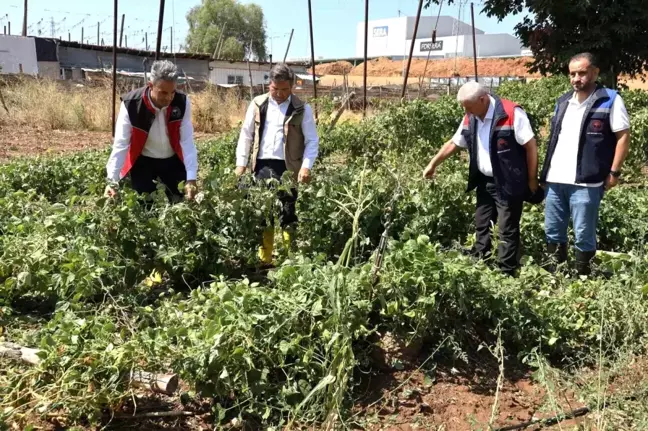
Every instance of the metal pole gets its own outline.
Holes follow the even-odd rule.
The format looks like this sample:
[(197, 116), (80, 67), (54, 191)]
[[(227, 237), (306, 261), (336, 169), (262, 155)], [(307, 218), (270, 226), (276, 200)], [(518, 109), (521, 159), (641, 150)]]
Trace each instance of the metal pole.
[[(118, 32), (118, 0), (114, 0), (114, 16), (113, 39), (113, 50), (112, 85), (112, 136), (115, 137), (116, 104), (116, 85), (117, 63), (117, 54)], [(122, 21), (123, 24), (123, 18)]]
[(170, 53), (173, 53), (173, 28), (171, 25), (170, 32)]
[[(28, 12), (28, 0), (24, 0), (24, 15), (22, 32), (22, 36), (26, 37), (27, 35)], [(11, 34), (10, 23), (9, 25), (9, 35)]]
[(369, 0), (365, 0), (365, 18), (364, 41), (364, 59), (363, 82), (363, 117), (367, 116), (366, 115), (367, 107), (367, 91), (368, 57), (368, 24), (369, 4)]
[(412, 57), (417, 34), (423, 4), (423, 0), (419, 0), (419, 3), (415, 22), (414, 31), (414, 35), (411, 43), (407, 65), (405, 73), (402, 91), (401, 98), (404, 98), (406, 93), (408, 77), (411, 64)]
[(84, 42), (84, 27), (82, 27), (81, 36), (81, 44), (85, 43)]
[(4, 35), (7, 35), (7, 27), (5, 24), (4, 29)]
[(286, 61), (286, 60), (289, 50), (293, 36), (294, 32), (294, 28), (293, 28), (290, 35), (289, 40), (285, 54), (283, 60), (284, 64)]
[(122, 47), (123, 32), (124, 26), (125, 14), (122, 14), (121, 25), (119, 40), (119, 47)]
[(125, 40), (124, 42), (125, 42), (124, 46), (127, 48), (128, 48), (127, 39), (127, 35), (124, 36)]
[(247, 62), (249, 75), (250, 93), (250, 97), (252, 101), (254, 98), (253, 85), (251, 68), (250, 61), (252, 46), (251, 48), (252, 42), (252, 40), (250, 40), (250, 44), (248, 50)]
[(97, 25), (97, 45), (100, 45), (100, 22), (98, 22)]
[(216, 54), (215, 53), (215, 58), (220, 59), (220, 54), (225, 41), (225, 31), (227, 27), (227, 23), (226, 22), (223, 26), (222, 30), (221, 32), (223, 37), (222, 38), (219, 38), (218, 48)]
[(8, 25), (8, 35), (11, 35), (11, 23), (9, 20)]
[(159, 58), (161, 45), (163, 26), (165, 0), (160, 0), (160, 5), (157, 36), (156, 47), (155, 58), (156, 62)]
[(471, 2), (471, 12), (472, 26), (473, 48), (474, 69), (475, 75), (475, 80), (477, 83), (478, 79), (477, 58), (476, 38), (475, 31), (474, 10), (474, 3)]
[(148, 33), (145, 33), (145, 39), (146, 51), (150, 50), (149, 49), (148, 38)]
[[(309, 25), (310, 29), (311, 58), (312, 66), (313, 91), (314, 98), (317, 98), (317, 89), (315, 65), (314, 44), (313, 30), (312, 13), (312, 9), (311, 0), (308, 0)], [(316, 122), (318, 119), (318, 113), (315, 107), (314, 111)]]
[(68, 32), (68, 41), (71, 41), (71, 34), (72, 33)]

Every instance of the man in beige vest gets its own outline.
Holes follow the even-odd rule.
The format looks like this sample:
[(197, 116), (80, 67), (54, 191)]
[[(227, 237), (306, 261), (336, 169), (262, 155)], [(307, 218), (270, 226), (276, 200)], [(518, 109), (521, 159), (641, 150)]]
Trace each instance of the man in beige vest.
[[(319, 139), (311, 107), (292, 94), (295, 77), (291, 69), (286, 64), (277, 64), (270, 72), (269, 93), (256, 97), (248, 108), (239, 139), (236, 154), (236, 175), (243, 175), (250, 165), (251, 171), (257, 180), (280, 179), (286, 171), (290, 171), (296, 180), (301, 183), (307, 183), (310, 179), (310, 173), (318, 154)], [(295, 206), (297, 195), (297, 189), (293, 188), (290, 193), (280, 191), (278, 195), (282, 207), (279, 219), (283, 234), (284, 244), (289, 247), (292, 241), (292, 227), (297, 221)], [(261, 263), (268, 265), (272, 263), (272, 254), (274, 247), (274, 227), (266, 227), (263, 234), (263, 240), (259, 252)]]

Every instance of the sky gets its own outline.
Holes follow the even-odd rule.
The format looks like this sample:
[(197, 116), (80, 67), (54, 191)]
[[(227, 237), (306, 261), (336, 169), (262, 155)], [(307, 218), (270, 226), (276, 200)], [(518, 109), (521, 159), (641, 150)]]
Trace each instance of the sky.
[[(100, 37), (107, 44), (112, 44), (113, 10), (113, 0), (29, 0), (28, 19), (29, 35), (52, 36), (68, 39), (68, 32), (72, 40), (80, 41), (82, 27), (85, 40), (96, 44), (98, 22)], [(316, 58), (342, 58), (355, 56), (357, 23), (364, 20), (364, 0), (312, 0), (313, 22)], [(310, 45), (307, 0), (239, 0), (243, 3), (256, 3), (262, 7), (266, 22), (268, 53), (272, 53), (274, 58), (283, 57), (287, 46), (291, 29), (295, 28), (288, 58), (310, 58)], [(146, 49), (144, 33), (148, 33), (148, 44), (154, 50), (159, 10), (159, 0), (120, 0), (118, 15), (126, 14), (124, 29), (128, 47)], [(201, 0), (166, 0), (162, 42), (162, 48), (171, 49), (171, 26), (173, 30), (173, 48), (176, 52), (184, 43), (188, 30), (186, 15), (190, 8), (199, 4)], [(369, 0), (369, 20), (396, 17), (400, 15), (415, 16), (419, 0)], [(514, 26), (523, 19), (524, 15), (510, 16), (500, 22), (481, 13), (482, 4), (480, 0), (475, 2), (475, 15), (476, 27), (488, 33), (514, 33)], [(0, 31), (10, 20), (12, 35), (21, 33), (23, 15), (23, 0), (0, 0)], [(440, 14), (458, 17), (459, 9), (456, 4), (451, 6), (444, 4)], [(439, 12), (438, 6), (434, 4), (431, 8), (423, 10), (422, 14), (436, 16)], [(462, 21), (470, 22), (470, 5), (463, 7)]]

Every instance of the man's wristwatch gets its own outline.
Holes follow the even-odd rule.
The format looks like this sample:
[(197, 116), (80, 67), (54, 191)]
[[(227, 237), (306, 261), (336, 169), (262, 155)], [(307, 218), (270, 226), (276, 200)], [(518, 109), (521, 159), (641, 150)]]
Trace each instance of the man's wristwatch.
[(618, 178), (621, 176), (621, 171), (619, 170), (620, 171), (611, 170), (610, 173), (613, 177)]

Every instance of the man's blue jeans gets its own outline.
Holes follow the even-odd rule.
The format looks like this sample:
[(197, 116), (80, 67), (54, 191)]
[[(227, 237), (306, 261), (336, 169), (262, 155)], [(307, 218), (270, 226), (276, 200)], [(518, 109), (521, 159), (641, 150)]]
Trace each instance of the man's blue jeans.
[(596, 187), (585, 187), (573, 185), (553, 183), (547, 183), (545, 206), (545, 230), (547, 242), (551, 244), (563, 244), (568, 242), (567, 234), (570, 218), (572, 218), (575, 235), (575, 243), (576, 249), (582, 252), (591, 252), (596, 251), (597, 242), (596, 237), (596, 231), (600, 204), (604, 193), (604, 186)]

